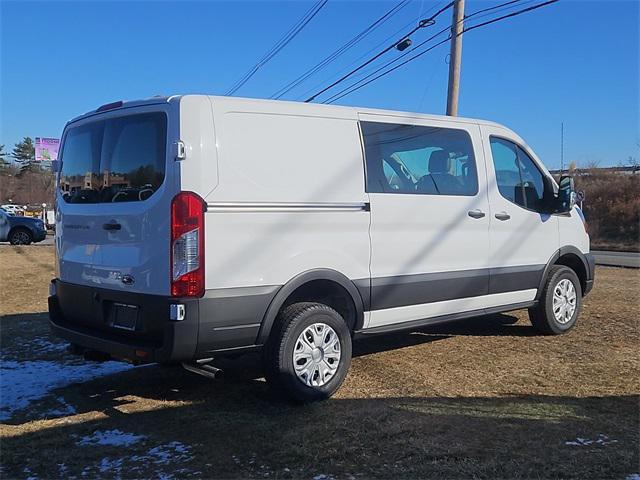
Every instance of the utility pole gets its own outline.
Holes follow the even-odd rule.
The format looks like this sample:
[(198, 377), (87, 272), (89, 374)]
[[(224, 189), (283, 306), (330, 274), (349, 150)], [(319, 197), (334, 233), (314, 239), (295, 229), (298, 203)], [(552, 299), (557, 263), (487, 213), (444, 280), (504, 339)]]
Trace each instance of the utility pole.
[(465, 0), (454, 0), (453, 11), (453, 16), (451, 32), (450, 60), (449, 67), (448, 93), (447, 100), (447, 115), (452, 116), (457, 116), (458, 110), (458, 101), (461, 65), (462, 43), (462, 37), (464, 14)]
[(564, 169), (564, 125), (562, 121), (561, 123), (561, 157), (560, 161), (561, 165), (561, 174)]

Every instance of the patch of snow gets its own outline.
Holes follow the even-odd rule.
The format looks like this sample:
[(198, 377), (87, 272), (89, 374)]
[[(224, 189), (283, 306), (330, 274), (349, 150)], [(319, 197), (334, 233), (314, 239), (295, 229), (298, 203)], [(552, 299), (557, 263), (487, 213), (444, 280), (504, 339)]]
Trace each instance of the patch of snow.
[(190, 452), (190, 447), (176, 441), (174, 441), (167, 444), (161, 445), (150, 449), (145, 456), (150, 457), (149, 460), (155, 464), (161, 465), (165, 465), (172, 461), (187, 461), (192, 459), (193, 457)]
[[(185, 463), (191, 461), (194, 457), (191, 452), (191, 446), (175, 441), (151, 448), (141, 455), (131, 455), (114, 458), (105, 457), (101, 459), (99, 463), (84, 467), (80, 477), (94, 478), (101, 476), (117, 479), (122, 478), (123, 472), (134, 478), (141, 478), (141, 472), (145, 472), (146, 477), (170, 480), (187, 476), (201, 475), (201, 472), (184, 467)], [(154, 470), (152, 474), (148, 472), (149, 467)], [(122, 438), (122, 431), (117, 437)], [(182, 468), (176, 469), (177, 465)], [(101, 433), (111, 433), (115, 431)]]
[(28, 467), (26, 467), (23, 469), (23, 473), (25, 473), (26, 477), (25, 476), (26, 480), (38, 480), (38, 477), (34, 474), (31, 471)]
[(68, 344), (64, 343), (52, 342), (43, 337), (37, 337), (29, 341), (29, 347), (33, 353), (47, 353), (64, 352), (68, 349)]
[(75, 444), (82, 446), (87, 445), (98, 445), (121, 446), (129, 446), (147, 438), (145, 436), (128, 433), (123, 432), (115, 428), (114, 430), (102, 431), (95, 430), (92, 435), (83, 437)]
[(22, 361), (2, 360), (0, 364), (0, 421), (6, 421), (17, 411), (24, 409), (30, 403), (43, 397), (56, 388), (64, 387), (71, 384), (85, 382), (98, 377), (121, 372), (134, 367), (123, 362), (113, 362), (74, 364), (59, 362), (38, 360), (32, 361)]
[(609, 439), (609, 437), (603, 434), (599, 434), (597, 439), (593, 440), (589, 439), (577, 437), (575, 441), (566, 441), (564, 445), (575, 446), (603, 445), (607, 445), (619, 442), (613, 439)]
[(632, 474), (628, 476), (627, 476), (625, 480), (640, 480), (640, 474), (638, 473), (634, 473), (636, 474)]
[(115, 474), (115, 478), (119, 478), (122, 470), (122, 466), (123, 460), (121, 459), (110, 459), (105, 457), (101, 461), (98, 467), (100, 473), (104, 473)]

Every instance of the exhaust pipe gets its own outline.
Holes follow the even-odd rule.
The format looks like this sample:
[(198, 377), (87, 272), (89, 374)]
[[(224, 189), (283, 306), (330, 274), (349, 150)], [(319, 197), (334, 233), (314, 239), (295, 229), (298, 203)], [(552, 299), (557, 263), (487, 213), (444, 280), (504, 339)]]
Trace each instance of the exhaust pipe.
[(198, 360), (194, 363), (182, 363), (183, 368), (189, 371), (211, 379), (220, 378), (223, 374), (223, 370), (222, 370), (208, 363), (214, 360), (212, 358)]

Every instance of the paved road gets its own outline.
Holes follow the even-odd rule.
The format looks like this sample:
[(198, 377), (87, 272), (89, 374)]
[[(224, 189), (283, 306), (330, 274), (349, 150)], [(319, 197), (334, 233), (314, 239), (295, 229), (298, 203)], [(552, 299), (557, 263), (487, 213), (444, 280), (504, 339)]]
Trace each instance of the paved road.
[(592, 251), (595, 257), (597, 265), (619, 266), (623, 267), (640, 268), (640, 253), (628, 252), (595, 251)]

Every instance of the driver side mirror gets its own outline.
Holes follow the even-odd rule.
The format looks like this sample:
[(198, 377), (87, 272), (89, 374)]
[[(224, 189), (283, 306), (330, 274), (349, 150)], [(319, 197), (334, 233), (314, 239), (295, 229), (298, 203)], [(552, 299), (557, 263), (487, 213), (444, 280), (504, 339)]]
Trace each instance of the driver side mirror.
[(556, 206), (555, 211), (558, 213), (567, 213), (571, 211), (576, 202), (576, 197), (573, 177), (565, 175), (560, 177), (558, 193), (556, 200)]

